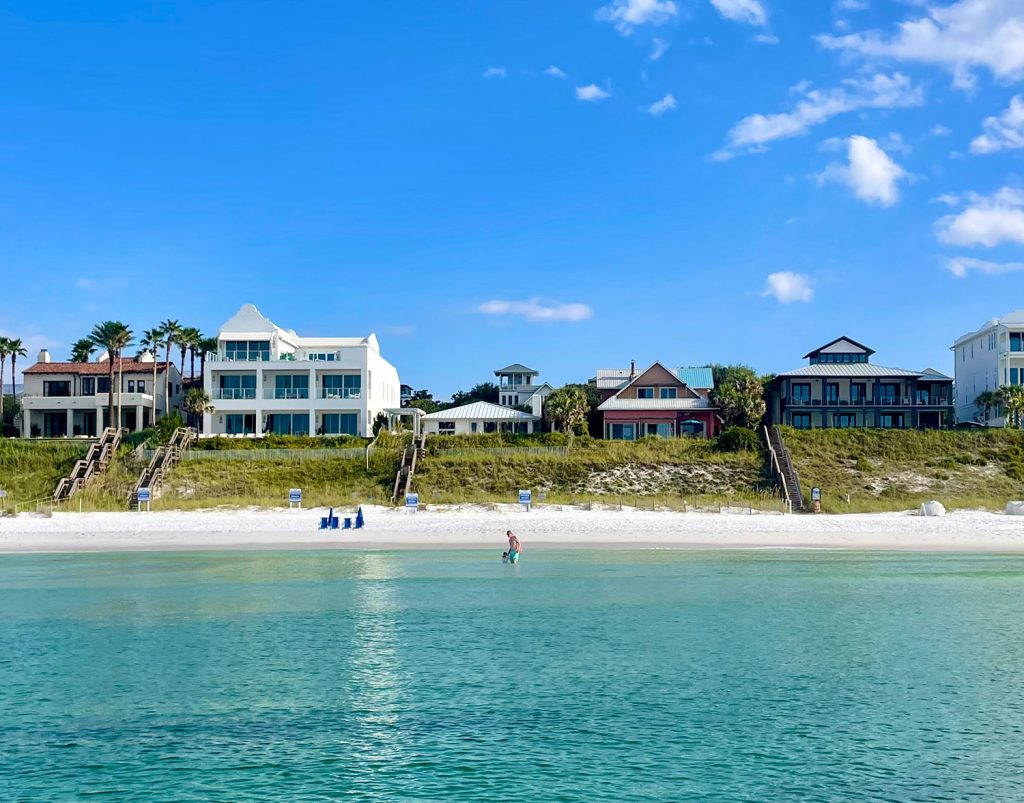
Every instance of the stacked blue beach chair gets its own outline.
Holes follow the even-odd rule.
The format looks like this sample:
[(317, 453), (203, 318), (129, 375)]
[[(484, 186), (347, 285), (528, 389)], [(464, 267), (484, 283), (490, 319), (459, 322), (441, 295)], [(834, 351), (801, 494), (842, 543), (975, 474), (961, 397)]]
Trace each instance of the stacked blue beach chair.
[[(320, 530), (335, 530), (339, 529), (339, 517), (333, 515), (333, 506), (326, 517), (321, 517), (319, 527)], [(357, 510), (355, 520), (354, 529), (363, 529), (365, 522), (364, 515), (361, 506)], [(347, 516), (344, 520), (343, 529), (353, 529), (353, 519)]]

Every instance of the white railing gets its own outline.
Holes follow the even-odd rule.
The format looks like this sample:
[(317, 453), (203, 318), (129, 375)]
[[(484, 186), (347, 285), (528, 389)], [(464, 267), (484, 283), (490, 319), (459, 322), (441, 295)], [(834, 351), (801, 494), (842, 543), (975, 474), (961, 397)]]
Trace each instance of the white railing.
[(327, 388), (322, 388), (320, 394), (320, 398), (325, 399), (333, 399), (337, 400), (346, 399), (352, 399), (356, 400), (361, 399), (361, 389)]
[(213, 400), (256, 400), (256, 388), (223, 388), (212, 390), (212, 396)]
[(264, 399), (309, 399), (309, 388), (303, 388), (283, 389), (277, 388), (264, 389), (263, 396)]

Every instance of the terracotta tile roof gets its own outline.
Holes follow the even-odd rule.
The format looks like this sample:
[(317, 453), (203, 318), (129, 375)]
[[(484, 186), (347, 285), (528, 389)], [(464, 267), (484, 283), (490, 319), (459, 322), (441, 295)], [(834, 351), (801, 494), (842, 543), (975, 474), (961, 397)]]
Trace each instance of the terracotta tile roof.
[[(109, 367), (107, 361), (86, 363), (64, 362), (37, 363), (24, 371), (25, 374), (97, 375), (107, 376)], [(153, 370), (153, 363), (127, 358), (115, 361), (115, 371), (122, 369), (124, 373), (143, 373), (151, 375)], [(158, 373), (165, 371), (168, 363), (164, 362), (157, 362)]]

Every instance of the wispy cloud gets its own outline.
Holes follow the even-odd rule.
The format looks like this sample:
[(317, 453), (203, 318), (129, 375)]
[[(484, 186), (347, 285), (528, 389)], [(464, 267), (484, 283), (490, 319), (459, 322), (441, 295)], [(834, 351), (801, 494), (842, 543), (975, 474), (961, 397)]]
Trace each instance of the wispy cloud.
[(965, 278), (972, 272), (990, 275), (996, 275), (1014, 272), (1024, 271), (1024, 262), (1014, 262), (1002, 263), (989, 261), (968, 257), (957, 256), (946, 259), (946, 268), (955, 276), (959, 278)]
[(729, 133), (727, 145), (714, 155), (719, 159), (726, 159), (746, 151), (762, 150), (766, 144), (776, 140), (803, 135), (811, 128), (821, 124), (838, 115), (865, 109), (881, 109), (917, 106), (923, 104), (923, 92), (907, 77), (899, 73), (888, 75), (879, 73), (867, 78), (849, 79), (836, 88), (824, 90), (806, 88), (800, 93), (802, 97), (791, 111), (772, 114), (753, 114), (739, 121)]
[[(1011, 100), (1007, 109), (999, 115), (986, 118), (982, 125), (984, 133), (973, 140), (970, 147), (971, 152), (975, 154), (990, 154), (1006, 149), (1017, 149), (1024, 148), (1024, 96), (1016, 95)], [(1024, 47), (1024, 39), (1021, 46)]]
[(859, 199), (871, 204), (890, 206), (899, 199), (899, 182), (907, 177), (906, 171), (889, 156), (873, 139), (863, 136), (851, 136), (846, 140), (847, 148), (847, 164), (832, 164), (818, 176), (819, 181), (837, 181), (849, 187)]
[(774, 45), (779, 44), (779, 39), (777, 35), (766, 33), (760, 33), (752, 36), (752, 41), (761, 44)]
[(593, 309), (584, 303), (545, 303), (537, 298), (526, 300), (490, 300), (479, 305), (476, 310), (483, 314), (501, 316), (510, 315), (520, 317), (531, 322), (580, 322), (593, 316)]
[(598, 9), (595, 15), (596, 20), (611, 22), (622, 35), (629, 36), (636, 27), (646, 25), (658, 26), (667, 22), (677, 15), (678, 9), (673, 0), (612, 0), (612, 2)]
[(591, 102), (595, 101), (599, 101), (610, 97), (610, 93), (597, 86), (595, 83), (580, 87), (576, 87), (576, 96), (578, 100)]
[(937, 237), (941, 242), (953, 245), (994, 247), (1004, 243), (1024, 244), (1024, 191), (1009, 187), (1003, 187), (988, 197), (974, 193), (965, 194), (966, 206), (961, 212), (942, 217), (935, 224)]
[(648, 113), (654, 116), (660, 116), (667, 111), (677, 108), (677, 103), (674, 97), (671, 93), (667, 93), (663, 98), (651, 104), (647, 109)]
[(507, 71), (505, 67), (501, 66), (490, 66), (483, 72), (483, 78), (487, 79), (492, 78), (503, 78), (507, 77)]
[(773, 297), (780, 303), (786, 304), (795, 302), (808, 303), (813, 299), (814, 293), (811, 280), (807, 275), (786, 271), (772, 273), (767, 277), (765, 287), (761, 295), (768, 297)]
[(946, 126), (942, 124), (936, 124), (930, 129), (929, 134), (934, 137), (943, 137), (951, 134), (951, 130)]
[(765, 9), (760, 0), (711, 0), (712, 5), (724, 18), (734, 21), (754, 25), (763, 26), (768, 18)]
[(868, 10), (870, 6), (865, 0), (837, 0), (833, 6), (833, 13), (859, 12)]
[(960, 0), (949, 5), (941, 6), (929, 4), (923, 16), (900, 22), (892, 36), (873, 30), (841, 36), (819, 35), (816, 39), (823, 47), (857, 54), (869, 59), (887, 58), (892, 60), (936, 64), (947, 68), (953, 73), (955, 86), (969, 89), (976, 81), (972, 71), (979, 66), (988, 68), (997, 79), (1008, 81), (1024, 78), (1024, 8), (1018, 0)]
[(545, 75), (556, 78), (561, 79), (567, 78), (567, 74), (558, 67), (554, 65), (550, 65), (543, 71)]
[(654, 37), (652, 41), (652, 47), (648, 57), (652, 61), (656, 61), (660, 60), (670, 47), (670, 43), (662, 38)]

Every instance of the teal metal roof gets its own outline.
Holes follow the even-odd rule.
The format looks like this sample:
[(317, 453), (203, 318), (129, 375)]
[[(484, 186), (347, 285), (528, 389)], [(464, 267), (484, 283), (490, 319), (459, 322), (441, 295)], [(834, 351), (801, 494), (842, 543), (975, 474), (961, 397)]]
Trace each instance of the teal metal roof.
[(681, 367), (676, 370), (676, 374), (680, 380), (692, 388), (711, 389), (715, 386), (711, 367), (706, 366), (704, 367)]

